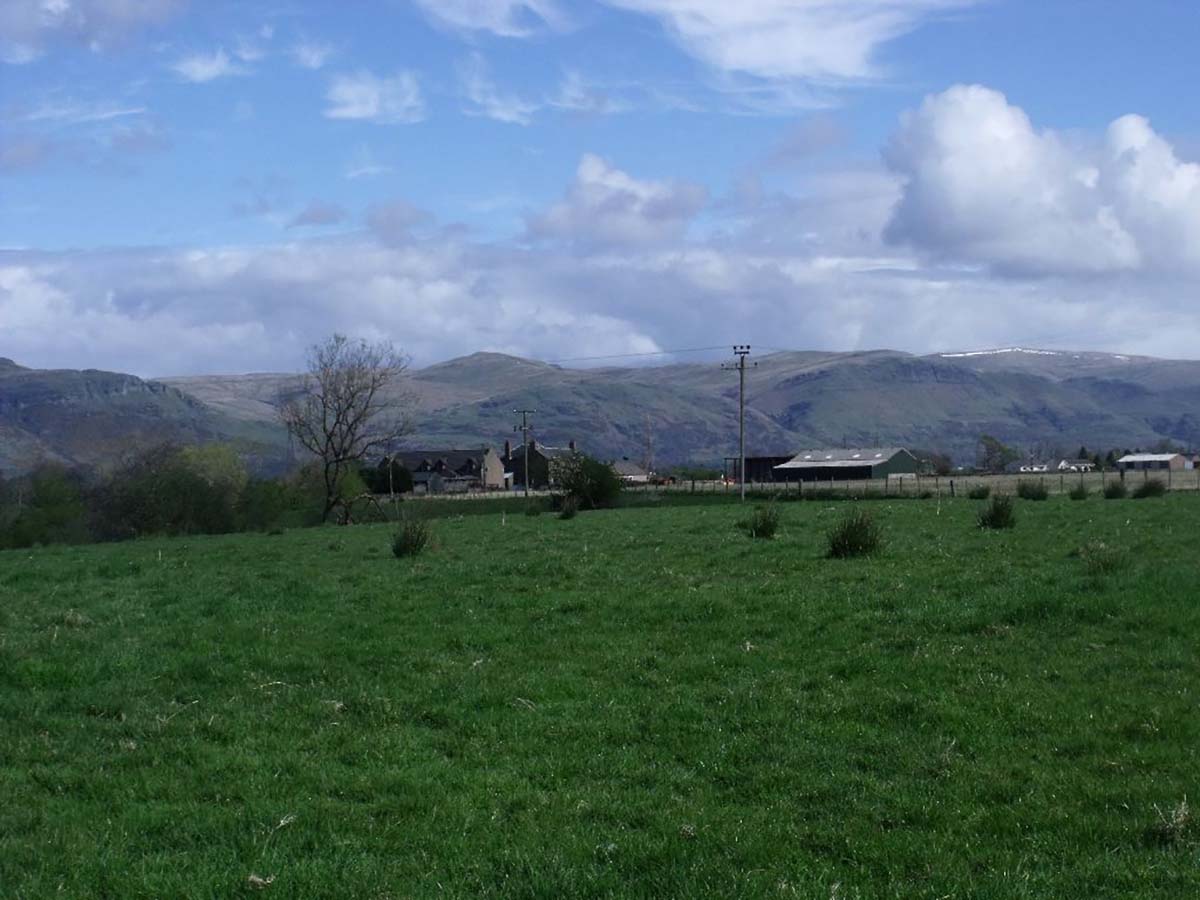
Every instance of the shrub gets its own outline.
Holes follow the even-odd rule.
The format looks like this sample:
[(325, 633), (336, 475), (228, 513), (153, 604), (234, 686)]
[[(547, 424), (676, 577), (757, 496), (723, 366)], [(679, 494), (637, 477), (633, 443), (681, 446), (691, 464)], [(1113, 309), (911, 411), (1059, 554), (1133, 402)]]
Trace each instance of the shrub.
[(996, 529), (1006, 529), (1015, 527), (1016, 522), (1015, 511), (1015, 504), (1010, 496), (998, 495), (991, 498), (991, 502), (980, 510), (977, 519), (979, 528)]
[(749, 518), (739, 523), (746, 531), (750, 537), (769, 539), (775, 535), (780, 521), (780, 515), (773, 500), (764, 506), (756, 506)]
[(970, 489), (968, 492), (968, 498), (975, 500), (985, 500), (990, 496), (991, 488), (987, 485), (980, 485)]
[(401, 523), (400, 527), (393, 537), (392, 542), (392, 551), (395, 557), (400, 558), (419, 555), (427, 546), (430, 538), (430, 529), (427, 521), (414, 518), (406, 518)]
[(1166, 492), (1166, 486), (1163, 481), (1156, 479), (1149, 479), (1135, 489), (1132, 494), (1133, 498), (1138, 499), (1163, 496)]
[(1020, 480), (1017, 485), (1017, 495), (1022, 499), (1036, 501), (1046, 500), (1048, 497), (1048, 490), (1045, 484), (1041, 481), (1036, 481)]
[(1081, 483), (1072, 487), (1067, 496), (1072, 500), (1086, 500), (1090, 493), (1087, 487)]
[(1089, 574), (1096, 575), (1108, 574), (1124, 568), (1128, 563), (1128, 558), (1121, 548), (1109, 545), (1099, 540), (1091, 540), (1084, 544), (1076, 553), (1083, 563)]
[(1103, 494), (1106, 499), (1121, 499), (1127, 497), (1127, 490), (1123, 481), (1114, 481), (1104, 485)]
[(526, 505), (524, 512), (527, 517), (535, 517), (540, 515), (542, 511), (541, 504), (536, 501), (533, 501)]
[(828, 556), (832, 558), (847, 558), (868, 555), (877, 551), (882, 546), (882, 537), (881, 530), (871, 514), (865, 509), (855, 508), (850, 510), (828, 534)]
[(578, 511), (578, 500), (573, 496), (564, 496), (559, 505), (558, 519), (565, 520), (574, 518)]
[(620, 496), (623, 485), (620, 478), (611, 466), (581, 453), (573, 453), (568, 456), (553, 460), (553, 475), (565, 497), (574, 497), (580, 509), (597, 509), (615, 506)]

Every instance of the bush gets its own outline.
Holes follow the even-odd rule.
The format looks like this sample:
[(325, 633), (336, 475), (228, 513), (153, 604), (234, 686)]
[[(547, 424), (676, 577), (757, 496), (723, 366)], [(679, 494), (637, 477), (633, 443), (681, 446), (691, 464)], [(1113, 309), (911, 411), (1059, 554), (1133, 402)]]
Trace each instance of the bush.
[(968, 492), (968, 498), (975, 500), (985, 500), (990, 496), (991, 490), (990, 486), (986, 485), (980, 485), (970, 489)]
[(881, 530), (871, 514), (866, 509), (856, 508), (850, 510), (834, 528), (827, 534), (828, 548), (828, 556), (832, 558), (847, 558), (868, 555), (877, 551), (882, 546), (882, 537)]
[(773, 501), (764, 506), (756, 506), (749, 518), (739, 523), (746, 531), (750, 537), (769, 539), (775, 535), (780, 521), (780, 514)]
[(1123, 481), (1114, 481), (1104, 485), (1103, 494), (1106, 499), (1121, 499), (1127, 497), (1127, 490)]
[(1045, 484), (1041, 481), (1036, 481), (1020, 480), (1017, 485), (1017, 495), (1022, 499), (1036, 501), (1046, 500), (1048, 497), (1048, 490)]
[(572, 496), (566, 496), (561, 499), (559, 506), (558, 518), (562, 520), (566, 520), (574, 518), (578, 511), (578, 502), (576, 498)]
[(408, 518), (401, 522), (400, 528), (394, 535), (392, 541), (392, 551), (395, 557), (400, 558), (419, 555), (427, 546), (430, 538), (430, 528), (428, 522), (422, 519)]
[(1135, 489), (1132, 495), (1134, 499), (1140, 499), (1163, 496), (1166, 492), (1166, 485), (1163, 481), (1156, 479), (1149, 479)]
[(1086, 500), (1089, 496), (1090, 492), (1086, 486), (1081, 483), (1072, 487), (1067, 496), (1072, 500)]
[(620, 478), (611, 466), (581, 453), (573, 453), (568, 456), (552, 461), (554, 478), (565, 497), (574, 497), (580, 509), (597, 509), (615, 506), (620, 496), (623, 485)]
[(1128, 564), (1128, 557), (1120, 547), (1111, 546), (1099, 540), (1090, 540), (1075, 553), (1083, 562), (1089, 574), (1096, 575), (1108, 574), (1125, 568)]
[(542, 512), (542, 505), (536, 501), (533, 501), (526, 505), (524, 512), (527, 517), (538, 517)]
[(998, 495), (991, 498), (991, 502), (980, 510), (977, 519), (979, 528), (998, 529), (1006, 529), (1015, 527), (1016, 522), (1015, 511), (1015, 504), (1010, 496)]

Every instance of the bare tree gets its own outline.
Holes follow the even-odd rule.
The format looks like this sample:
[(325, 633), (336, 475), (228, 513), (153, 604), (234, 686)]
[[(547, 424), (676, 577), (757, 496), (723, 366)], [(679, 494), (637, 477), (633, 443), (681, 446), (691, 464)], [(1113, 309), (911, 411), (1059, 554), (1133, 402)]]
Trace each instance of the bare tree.
[(282, 407), (281, 416), (284, 425), (299, 444), (315, 456), (321, 474), (325, 495), (322, 521), (327, 520), (332, 510), (344, 501), (341, 495), (343, 482), (356, 463), (374, 452), (389, 449), (398, 438), (410, 430), (411, 396), (393, 389), (407, 370), (407, 359), (387, 342), (370, 343), (336, 334), (325, 341), (310, 348), (307, 373), (300, 392)]

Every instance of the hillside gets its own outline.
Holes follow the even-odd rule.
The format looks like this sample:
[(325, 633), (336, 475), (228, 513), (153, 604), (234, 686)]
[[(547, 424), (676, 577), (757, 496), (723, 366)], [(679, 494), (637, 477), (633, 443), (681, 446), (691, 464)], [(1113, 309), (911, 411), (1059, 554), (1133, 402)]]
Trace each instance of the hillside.
[[(1073, 452), (1081, 443), (1096, 448), (1153, 446), (1164, 440), (1200, 446), (1200, 362), (1123, 355), (1010, 348), (919, 356), (887, 350), (846, 353), (792, 352), (761, 356), (748, 376), (748, 451), (778, 455), (806, 446), (877, 443), (941, 450), (964, 462), (973, 459), (979, 435), (985, 432), (1032, 452)], [(409, 445), (499, 445), (513, 437), (514, 407), (535, 408), (536, 435), (547, 444), (564, 444), (572, 438), (597, 456), (643, 458), (649, 434), (657, 463), (715, 462), (736, 452), (737, 380), (714, 363), (572, 369), (495, 353), (478, 353), (413, 371), (404, 389), (415, 397), (417, 429)], [(192, 376), (147, 381), (114, 373), (29, 370), (6, 361), (0, 367), (0, 470), (16, 471), (38, 457), (91, 464), (108, 461), (128, 446), (155, 440), (232, 440), (249, 448), (268, 467), (282, 459), (283, 436), (275, 418), (278, 402), (299, 384), (296, 374)]]
[(92, 370), (38, 370), (25, 368), (8, 359), (0, 359), (0, 473), (22, 472), (41, 461), (57, 462), (72, 466), (101, 467), (112, 465), (131, 451), (169, 441), (183, 444), (220, 441), (233, 443), (246, 454), (254, 468), (269, 471), (283, 466), (285, 443), (276, 427), (255, 419), (237, 419), (173, 387), (124, 374)]

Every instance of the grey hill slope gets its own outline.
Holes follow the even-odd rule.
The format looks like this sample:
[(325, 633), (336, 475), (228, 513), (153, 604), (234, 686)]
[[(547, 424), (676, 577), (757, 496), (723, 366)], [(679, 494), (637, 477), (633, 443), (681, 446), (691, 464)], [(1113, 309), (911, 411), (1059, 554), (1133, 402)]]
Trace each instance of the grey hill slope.
[[(803, 446), (892, 445), (945, 451), (961, 461), (972, 460), (980, 433), (988, 433), (1022, 448), (1058, 448), (1072, 454), (1081, 443), (1094, 448), (1151, 447), (1163, 440), (1200, 446), (1200, 362), (1112, 354), (1008, 348), (917, 356), (888, 350), (844, 353), (790, 352), (761, 356), (748, 378), (748, 450), (755, 454), (785, 454)], [(417, 429), (408, 442), (413, 446), (499, 446), (512, 435), (513, 407), (536, 407), (536, 437), (551, 446), (573, 440), (598, 457), (642, 459), (649, 434), (656, 463), (714, 462), (736, 451), (737, 380), (712, 363), (573, 369), (496, 353), (478, 353), (413, 371), (403, 388), (415, 398)], [(301, 382), (295, 374), (190, 376), (149, 381), (115, 373), (29, 370), (0, 360), (0, 470), (18, 471), (40, 458), (92, 465), (109, 463), (134, 447), (154, 441), (233, 441), (266, 470), (286, 465), (286, 441), (275, 419), (275, 409)]]

